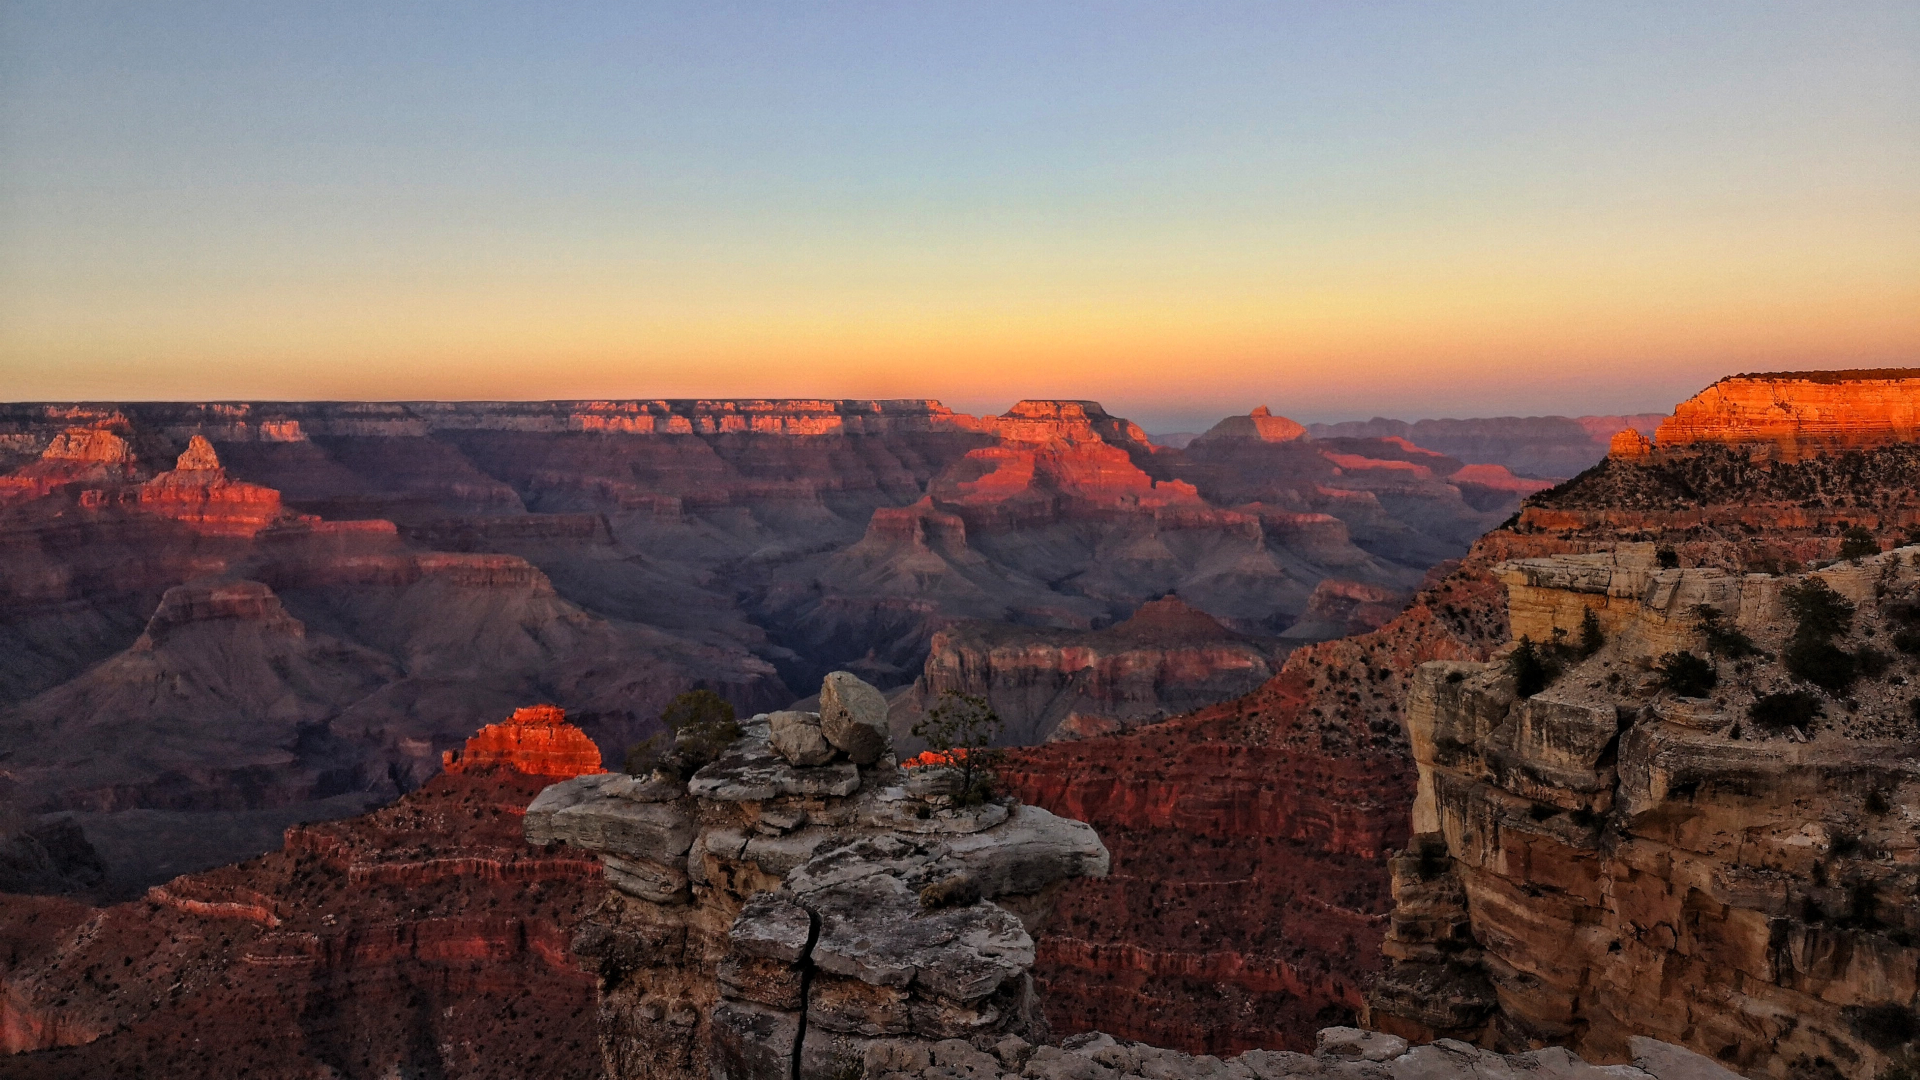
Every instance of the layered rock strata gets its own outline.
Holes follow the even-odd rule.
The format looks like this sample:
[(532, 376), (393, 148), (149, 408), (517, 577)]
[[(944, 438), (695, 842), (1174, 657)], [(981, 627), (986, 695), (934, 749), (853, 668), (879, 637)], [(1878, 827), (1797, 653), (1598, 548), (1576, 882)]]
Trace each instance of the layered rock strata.
[(1920, 369), (1863, 369), (1857, 370), (1747, 374), (1726, 378), (1676, 406), (1673, 415), (1662, 422), (1653, 439), (1658, 450), (1675, 451), (1701, 443), (1743, 447), (1759, 456), (1789, 461), (1845, 449), (1864, 449), (1911, 442), (1920, 436)]
[(953, 1038), (982, 1049), (1044, 1036), (1029, 972), (1049, 896), (1065, 879), (1106, 874), (1109, 855), (1090, 827), (1014, 801), (961, 801), (947, 769), (899, 770), (885, 741), (885, 703), (876, 690), (845, 673), (834, 673), (823, 688), (821, 713), (756, 715), (721, 756), (683, 781), (670, 774), (586, 776), (547, 788), (529, 809), (525, 829), (534, 844), (558, 840), (600, 855), (612, 891), (574, 943), (600, 969), (602, 1044), (610, 1077), (828, 1078), (857, 1075), (876, 1041), (905, 1039), (922, 1046)]
[(59, 897), (0, 896), (0, 1053), (0, 1075), (30, 1080), (115, 1076), (272, 1078), (412, 1076), (586, 1078), (601, 1075), (593, 1007), (596, 981), (568, 950), (576, 922), (598, 903), (602, 889), (599, 861), (567, 849), (529, 846), (522, 835), (524, 807), (552, 778), (498, 765), (442, 775), (389, 806), (359, 818), (290, 828), (283, 849), (236, 866), (174, 878), (130, 902), (98, 908)]
[[(1542, 642), (1579, 640), (1584, 622), (1600, 626), (1606, 644), (1569, 660), (1548, 688), (1521, 698), (1508, 664), (1449, 661), (1422, 665), (1412, 683), (1406, 715), (1420, 781), (1413, 809), (1414, 844), (1394, 862), (1395, 913), (1386, 948), (1395, 966), (1372, 993), (1371, 1023), (1412, 1037), (1461, 1036), (1502, 1048), (1561, 1043), (1602, 1060), (1622, 1060), (1634, 1035), (1684, 1043), (1752, 1077), (1891, 1076), (1911, 1054), (1920, 957), (1915, 865), (1920, 839), (1908, 808), (1920, 776), (1912, 690), (1915, 663), (1881, 647), (1898, 641), (1920, 595), (1920, 548), (1898, 548), (1797, 575), (1750, 574), (1708, 564), (1663, 569), (1655, 543), (1625, 543), (1589, 553), (1517, 560), (1499, 566), (1514, 632)], [(1844, 689), (1823, 690), (1782, 665), (1797, 632), (1789, 598), (1815, 582), (1856, 608), (1836, 644), (1859, 667)], [(1683, 696), (1654, 668), (1682, 652), (1706, 659), (1719, 678)], [(1765, 703), (1797, 702), (1797, 715), (1774, 717)], [(1745, 635), (1751, 644), (1731, 648), (1728, 632)]]
[(565, 722), (565, 711), (549, 704), (519, 708), (504, 722), (485, 726), (460, 750), (443, 753), (443, 771), (455, 773), (484, 768), (505, 767), (527, 774), (566, 779), (581, 775), (604, 773), (599, 750), (578, 727)]

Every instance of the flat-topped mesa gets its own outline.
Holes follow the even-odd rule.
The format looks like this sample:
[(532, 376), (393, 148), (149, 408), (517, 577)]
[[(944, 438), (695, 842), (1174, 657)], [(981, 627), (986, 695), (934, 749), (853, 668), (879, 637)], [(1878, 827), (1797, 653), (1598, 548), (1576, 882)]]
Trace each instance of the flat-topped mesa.
[(1004, 440), (1015, 443), (1104, 442), (1122, 446), (1133, 444), (1142, 447), (1150, 446), (1146, 432), (1130, 421), (1112, 416), (1097, 402), (1086, 400), (1060, 400), (1030, 399), (1018, 402), (998, 417), (982, 418), (984, 425)]
[(1193, 441), (1198, 442), (1212, 442), (1228, 440), (1250, 440), (1264, 442), (1289, 442), (1309, 438), (1309, 433), (1305, 427), (1286, 417), (1273, 415), (1267, 406), (1262, 405), (1254, 409), (1250, 415), (1226, 417)]
[(885, 697), (847, 672), (834, 672), (823, 682), (820, 713), (790, 711), (756, 715), (718, 756), (683, 780), (676, 771), (700, 742), (683, 728), (665, 765), (642, 777), (616, 773), (584, 776), (547, 788), (527, 810), (526, 835), (534, 843), (563, 841), (600, 854), (611, 889), (607, 903), (583, 925), (573, 947), (602, 974), (601, 1023), (607, 1073), (616, 1080), (818, 1080), (859, 1075), (870, 1047), (881, 1042), (927, 1047), (951, 1038), (987, 1050), (1012, 1037), (1038, 1042), (1043, 1026), (1032, 989), (1033, 941), (1054, 890), (1068, 878), (1106, 875), (1109, 856), (1091, 827), (1006, 798), (967, 793), (953, 768), (899, 769), (887, 741)]
[(598, 748), (582, 730), (566, 721), (564, 709), (545, 704), (519, 708), (504, 722), (487, 725), (467, 741), (462, 751), (443, 751), (443, 770), (453, 774), (489, 768), (507, 768), (526, 774), (564, 779), (605, 773)]
[(1878, 447), (1920, 439), (1920, 368), (1742, 374), (1722, 379), (1677, 407), (1655, 432), (1654, 443), (1659, 452), (1679, 451), (1698, 444), (1719, 444), (1752, 448), (1758, 456), (1793, 461), (1821, 452)]

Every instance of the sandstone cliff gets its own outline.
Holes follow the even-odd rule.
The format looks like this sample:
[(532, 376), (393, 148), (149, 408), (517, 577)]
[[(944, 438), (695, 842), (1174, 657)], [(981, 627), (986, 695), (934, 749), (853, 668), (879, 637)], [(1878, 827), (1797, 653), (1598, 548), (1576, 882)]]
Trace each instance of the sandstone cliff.
[[(1601, 1060), (1621, 1060), (1635, 1035), (1672, 1039), (1755, 1077), (1900, 1076), (1913, 1060), (1915, 953), (1907, 790), (1916, 753), (1909, 620), (1920, 592), (1919, 549), (1901, 546), (1920, 506), (1913, 444), (1861, 445), (1896, 430), (1879, 395), (1888, 379), (1847, 374), (1727, 380), (1695, 399), (1725, 410), (1681, 408), (1688, 443), (1665, 440), (1649, 456), (1620, 456), (1528, 504), (1514, 533), (1492, 533), (1478, 551), (1514, 556), (1492, 566), (1514, 634), (1547, 646), (1547, 686), (1518, 686), (1516, 661), (1428, 663), (1414, 677), (1406, 713), (1419, 774), (1410, 845), (1392, 864), (1396, 908), (1385, 949), (1394, 967), (1371, 993), (1371, 1023), (1421, 1038), (1452, 1032), (1500, 1049), (1559, 1043)], [(1748, 395), (1757, 381), (1795, 396), (1759, 410)], [(1850, 403), (1829, 388), (1854, 388), (1864, 399)]]
[(1744, 447), (1760, 456), (1792, 461), (1816, 454), (1913, 442), (1920, 433), (1920, 369), (1872, 369), (1843, 371), (1751, 374), (1728, 377), (1675, 407), (1673, 416), (1662, 422), (1653, 439), (1660, 450), (1674, 450), (1702, 443)]

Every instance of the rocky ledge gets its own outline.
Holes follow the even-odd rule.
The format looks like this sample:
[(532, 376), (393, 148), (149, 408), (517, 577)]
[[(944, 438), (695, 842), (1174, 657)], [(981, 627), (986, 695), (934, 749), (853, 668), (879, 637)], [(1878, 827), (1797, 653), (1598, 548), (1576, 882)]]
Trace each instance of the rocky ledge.
[(584, 775), (546, 789), (527, 811), (526, 835), (534, 844), (561, 841), (598, 853), (613, 887), (605, 904), (583, 924), (573, 947), (600, 972), (602, 1045), (609, 1077), (820, 1078), (858, 1076), (875, 1041), (930, 1049), (945, 1039), (979, 1050), (1041, 1042), (1046, 1035), (1032, 987), (1033, 944), (1053, 889), (1069, 878), (1107, 874), (1109, 854), (1091, 827), (1006, 798), (965, 803), (955, 771), (939, 766), (901, 770), (886, 737), (886, 703), (877, 690), (842, 671), (824, 680), (820, 713), (784, 712), (754, 716), (721, 754), (683, 780), (668, 768), (641, 777), (619, 774)]
[(861, 1075), (878, 1080), (988, 1080), (1017, 1077), (1034, 1080), (1454, 1080), (1738, 1080), (1737, 1075), (1690, 1051), (1651, 1039), (1634, 1039), (1632, 1065), (1597, 1066), (1559, 1047), (1506, 1056), (1451, 1039), (1413, 1048), (1400, 1037), (1345, 1026), (1320, 1030), (1315, 1054), (1255, 1049), (1226, 1060), (1120, 1041), (1098, 1032), (1070, 1037), (1057, 1046), (1032, 1047), (1011, 1038), (987, 1053), (959, 1040), (934, 1043), (876, 1041), (866, 1049)]

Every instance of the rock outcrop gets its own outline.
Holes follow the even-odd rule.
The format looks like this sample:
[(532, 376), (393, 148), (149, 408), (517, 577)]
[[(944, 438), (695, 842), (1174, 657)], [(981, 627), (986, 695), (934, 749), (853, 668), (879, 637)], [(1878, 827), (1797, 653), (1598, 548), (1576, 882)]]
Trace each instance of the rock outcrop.
[(1210, 1055), (1194, 1056), (1141, 1043), (1128, 1043), (1095, 1031), (1065, 1040), (1058, 1046), (1006, 1045), (989, 1054), (956, 1040), (931, 1045), (880, 1043), (867, 1049), (864, 1076), (876, 1080), (947, 1080), (955, 1076), (996, 1080), (1295, 1080), (1476, 1080), (1493, 1077), (1525, 1077), (1529, 1080), (1738, 1080), (1735, 1074), (1682, 1048), (1650, 1039), (1635, 1040), (1633, 1065), (1597, 1067), (1558, 1047), (1505, 1056), (1450, 1039), (1414, 1048), (1398, 1037), (1347, 1027), (1320, 1029), (1314, 1054), (1256, 1049), (1224, 1060)]
[(504, 722), (485, 726), (458, 751), (443, 752), (443, 770), (454, 774), (484, 768), (506, 767), (530, 775), (561, 779), (603, 773), (599, 749), (579, 728), (566, 722), (564, 710), (548, 704), (519, 708)]
[[(1618, 1058), (1636, 1034), (1700, 1047), (1750, 1075), (1790, 1076), (1828, 1061), (1840, 1076), (1879, 1076), (1901, 1042), (1877, 1028), (1879, 1014), (1906, 1016), (1920, 966), (1911, 896), (1920, 885), (1906, 857), (1920, 842), (1901, 810), (1920, 775), (1906, 669), (1873, 644), (1895, 640), (1920, 593), (1920, 548), (1902, 548), (1793, 577), (1733, 573), (1714, 567), (1660, 569), (1653, 544), (1623, 544), (1607, 552), (1518, 561), (1502, 567), (1515, 632), (1540, 641), (1577, 640), (1586, 612), (1594, 612), (1607, 644), (1567, 666), (1550, 687), (1523, 699), (1506, 665), (1444, 662), (1419, 669), (1406, 712), (1420, 776), (1412, 827), (1436, 853), (1408, 855), (1396, 869), (1395, 974), (1375, 993), (1374, 1021), (1415, 1035), (1464, 1034), (1508, 1046), (1551, 1041)], [(1784, 598), (1813, 581), (1857, 606), (1845, 656), (1881, 657), (1830, 696), (1772, 658), (1795, 655), (1794, 622)], [(1648, 668), (1685, 651), (1724, 673), (1681, 696)], [(1751, 653), (1712, 661), (1714, 650)], [(1784, 701), (1802, 709), (1774, 718)], [(1751, 644), (1724, 645), (1735, 632)]]
[(1056, 738), (1078, 738), (1154, 722), (1252, 691), (1275, 674), (1290, 646), (1281, 640), (1238, 633), (1173, 596), (1144, 603), (1128, 620), (1099, 631), (1077, 631), (970, 621), (937, 632), (921, 675), (908, 694), (897, 696), (891, 715), (896, 743), (918, 750), (908, 731), (949, 692), (984, 697), (1007, 725), (1002, 737), (1006, 745), (1032, 745)]
[[(525, 829), (531, 843), (563, 842), (599, 855), (613, 891), (580, 931), (573, 947), (599, 967), (601, 1038), (609, 1077), (812, 1080), (859, 1075), (873, 1045), (958, 1040), (981, 1049), (1044, 1036), (1029, 972), (1050, 896), (1067, 878), (1105, 875), (1109, 855), (1090, 827), (1008, 799), (960, 799), (953, 770), (934, 766), (902, 772), (883, 745), (870, 755), (868, 734), (885, 710), (877, 690), (842, 671), (826, 678), (820, 714), (756, 715), (718, 758), (683, 780), (671, 773), (585, 776), (547, 788), (528, 810)], [(817, 743), (794, 733), (815, 724), (837, 751), (822, 762)]]
[[(1725, 381), (1694, 400), (1727, 407), (1678, 410), (1691, 442), (1663, 439), (1650, 455), (1624, 454), (1528, 504), (1513, 531), (1490, 533), (1477, 550), (1503, 588), (1494, 601), (1541, 660), (1468, 658), (1422, 666), (1413, 680), (1406, 715), (1419, 775), (1409, 844), (1391, 863), (1396, 905), (1384, 948), (1393, 966), (1370, 993), (1369, 1024), (1421, 1040), (1446, 1033), (1505, 1050), (1560, 1043), (1598, 1060), (1625, 1060), (1635, 1036), (1673, 1040), (1751, 1077), (1903, 1077), (1918, 1053), (1913, 857), (1920, 844), (1907, 810), (1917, 780), (1913, 653), (1920, 650), (1920, 548), (1904, 546), (1920, 512), (1920, 450), (1910, 443), (1858, 444), (1898, 433), (1881, 391), (1898, 378), (1818, 373)], [(1792, 393), (1762, 408), (1749, 394), (1760, 383)]]
[(1701, 443), (1743, 447), (1758, 456), (1788, 461), (1845, 449), (1865, 449), (1913, 442), (1920, 434), (1920, 369), (1864, 369), (1836, 371), (1745, 374), (1724, 379), (1677, 406), (1672, 416), (1662, 422), (1653, 440), (1660, 451), (1678, 451)]

